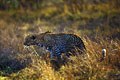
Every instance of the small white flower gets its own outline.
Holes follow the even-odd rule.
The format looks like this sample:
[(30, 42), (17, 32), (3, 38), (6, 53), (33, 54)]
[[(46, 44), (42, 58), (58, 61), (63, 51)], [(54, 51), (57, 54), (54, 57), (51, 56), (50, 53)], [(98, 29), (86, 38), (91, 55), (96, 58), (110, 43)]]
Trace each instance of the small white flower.
[(102, 49), (102, 57), (106, 57), (106, 49)]

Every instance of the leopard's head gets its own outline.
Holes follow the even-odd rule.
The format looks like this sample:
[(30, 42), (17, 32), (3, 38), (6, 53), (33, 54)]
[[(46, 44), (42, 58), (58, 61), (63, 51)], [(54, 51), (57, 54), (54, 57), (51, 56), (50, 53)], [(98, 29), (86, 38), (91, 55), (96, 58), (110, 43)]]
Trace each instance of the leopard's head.
[(33, 45), (42, 46), (40, 47), (44, 46), (45, 42), (45, 38), (44, 38), (46, 34), (49, 34), (46, 32), (44, 33), (38, 34), (28, 35), (25, 39), (24, 44), (25, 46), (29, 46)]
[(25, 39), (24, 44), (25, 46), (36, 45), (37, 43), (37, 35), (28, 35)]

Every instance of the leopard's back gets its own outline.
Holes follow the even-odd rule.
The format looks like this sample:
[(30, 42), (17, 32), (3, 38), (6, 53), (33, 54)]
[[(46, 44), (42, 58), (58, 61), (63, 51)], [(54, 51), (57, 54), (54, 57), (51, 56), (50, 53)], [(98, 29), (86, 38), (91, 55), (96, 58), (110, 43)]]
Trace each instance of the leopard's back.
[[(80, 37), (77, 36), (73, 34), (66, 34), (63, 33), (59, 34), (51, 34), (45, 35), (49, 37), (50, 37), (51, 41), (50, 39), (47, 44), (53, 45), (52, 46), (53, 48), (51, 49), (56, 51), (52, 51), (54, 52), (58, 52), (61, 53), (68, 52), (75, 48), (76, 47), (80, 49), (81, 50), (85, 50), (85, 46), (83, 42)], [(51, 44), (52, 43), (54, 44)]]

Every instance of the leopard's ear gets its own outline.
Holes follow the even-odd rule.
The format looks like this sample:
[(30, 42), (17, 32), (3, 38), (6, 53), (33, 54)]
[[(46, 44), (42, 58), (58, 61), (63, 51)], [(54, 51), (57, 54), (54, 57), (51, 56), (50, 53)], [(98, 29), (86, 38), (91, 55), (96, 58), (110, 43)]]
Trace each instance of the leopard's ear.
[(46, 31), (45, 34), (50, 33), (52, 33), (50, 31)]

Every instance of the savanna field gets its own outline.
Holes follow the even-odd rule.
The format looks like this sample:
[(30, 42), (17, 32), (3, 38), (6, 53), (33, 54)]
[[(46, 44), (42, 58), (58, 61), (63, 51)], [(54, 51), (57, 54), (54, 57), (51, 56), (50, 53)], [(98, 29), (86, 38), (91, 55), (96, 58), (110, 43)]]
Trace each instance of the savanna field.
[[(62, 0), (8, 0), (1, 0), (0, 3), (0, 80), (120, 80), (120, 1), (118, 0)], [(86, 55), (70, 56), (70, 57), (66, 64), (62, 64), (58, 70), (55, 70), (50, 62), (50, 58), (49, 57), (50, 53), (44, 49), (36, 46), (31, 46), (25, 49), (24, 42), (26, 35), (45, 33), (43, 32), (49, 31), (55, 34), (61, 33), (72, 34), (78, 35), (83, 41), (85, 45), (86, 49)], [(102, 54), (102, 49), (106, 49), (106, 55), (104, 59), (105, 60), (101, 60)]]

